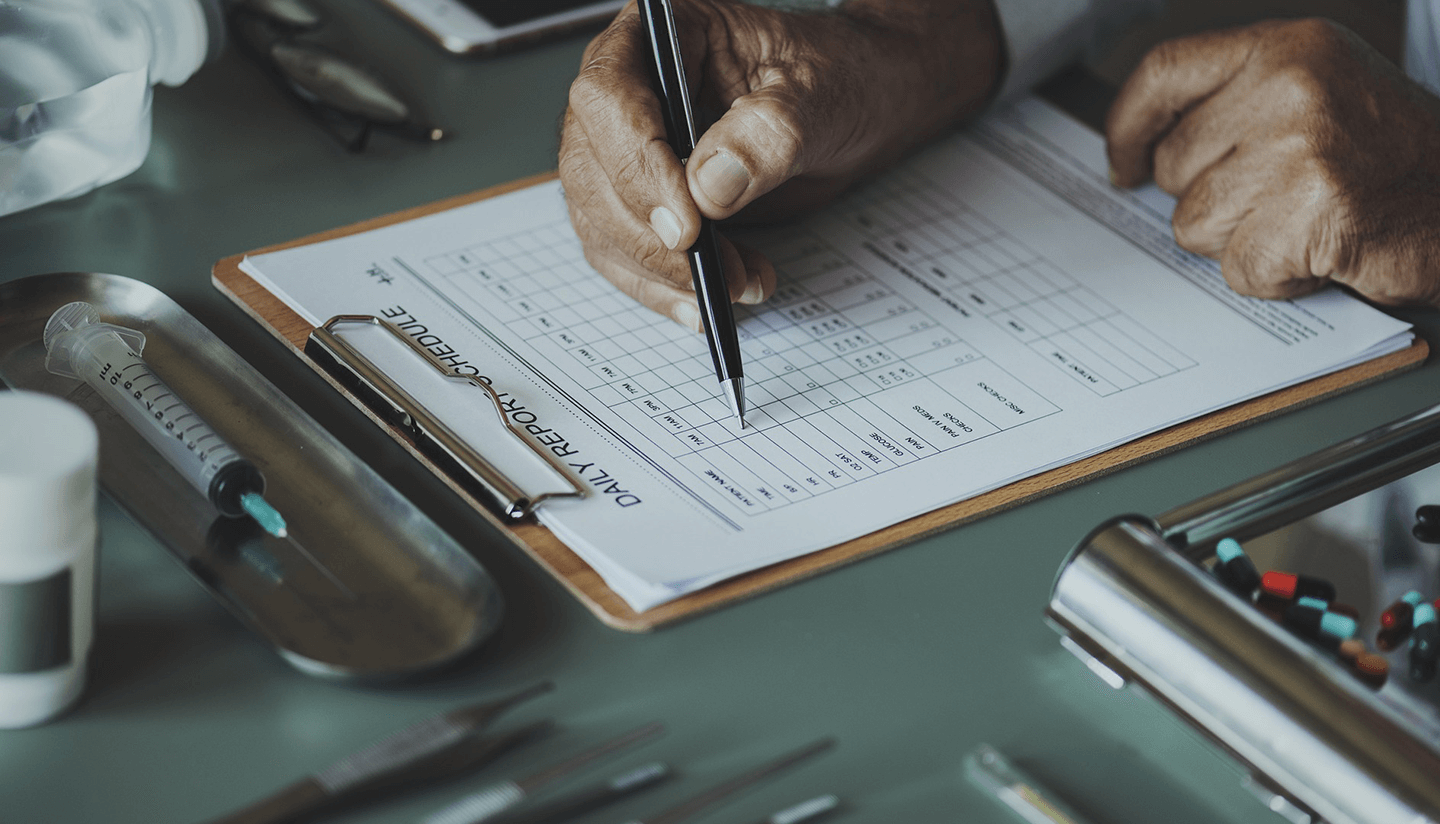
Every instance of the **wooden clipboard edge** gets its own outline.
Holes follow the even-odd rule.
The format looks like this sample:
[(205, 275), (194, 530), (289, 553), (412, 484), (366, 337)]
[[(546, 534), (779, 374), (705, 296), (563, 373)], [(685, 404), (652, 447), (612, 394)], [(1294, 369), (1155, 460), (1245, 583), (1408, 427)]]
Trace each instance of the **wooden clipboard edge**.
[[(830, 548), (749, 572), (642, 612), (635, 612), (594, 570), (547, 529), (534, 521), (504, 522), (481, 501), (415, 448), (409, 438), (389, 424), (302, 352), (312, 326), (238, 267), (245, 253), (218, 260), (212, 270), (212, 283), (255, 321), (288, 344), (297, 355), (377, 425), (383, 428), (415, 458), (560, 582), (608, 627), (637, 633), (716, 609), (900, 546), (1242, 427), (1365, 385), (1419, 366), (1428, 357), (1429, 345), (1419, 337), (1405, 349), (1237, 404), (957, 503), (940, 508)], [(362, 232), (475, 202), (556, 178), (553, 171), (389, 214), (256, 250), (251, 255), (309, 244)]]

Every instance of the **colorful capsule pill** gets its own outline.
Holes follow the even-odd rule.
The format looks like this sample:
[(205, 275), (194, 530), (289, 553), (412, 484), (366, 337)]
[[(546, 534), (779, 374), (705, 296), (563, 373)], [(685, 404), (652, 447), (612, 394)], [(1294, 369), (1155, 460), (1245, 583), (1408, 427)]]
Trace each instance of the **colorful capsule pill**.
[(1261, 580), (1262, 591), (1278, 598), (1289, 600), (1301, 596), (1307, 596), (1317, 598), (1327, 602), (1333, 601), (1336, 595), (1335, 587), (1328, 581), (1308, 576), (1272, 571), (1265, 572)]
[(1414, 608), (1424, 600), (1422, 593), (1412, 590), (1407, 592), (1388, 607), (1380, 616), (1380, 629), (1377, 634), (1376, 645), (1381, 651), (1390, 651), (1396, 649), (1408, 638), (1413, 627), (1412, 620)]
[(1415, 605), (1412, 615), (1412, 630), (1418, 631), (1422, 626), (1436, 624), (1437, 622), (1437, 609), (1431, 604), (1422, 602)]
[(1350, 671), (1360, 680), (1373, 688), (1378, 689), (1383, 686), (1388, 678), (1389, 662), (1382, 656), (1372, 652), (1366, 652), (1357, 656), (1350, 664)]
[(1353, 637), (1340, 642), (1337, 651), (1341, 658), (1349, 662), (1356, 660), (1359, 656), (1368, 652), (1364, 642), (1358, 638)]
[(1417, 591), (1412, 590), (1407, 592), (1388, 607), (1382, 614), (1380, 618), (1381, 629), (1391, 629), (1403, 626), (1409, 628), (1414, 607), (1424, 600), (1422, 594)]
[(1427, 682), (1434, 677), (1440, 658), (1440, 626), (1436, 620), (1436, 611), (1430, 603), (1423, 603), (1416, 606), (1414, 613), (1414, 628), (1410, 639), (1409, 666), (1411, 678), (1418, 682)]
[(1230, 538), (1225, 538), (1218, 542), (1215, 549), (1217, 560), (1214, 569), (1216, 575), (1226, 587), (1242, 597), (1249, 598), (1260, 585), (1260, 576), (1255, 566), (1245, 553), (1238, 542)]
[(1324, 611), (1330, 609), (1330, 604), (1326, 601), (1310, 596), (1301, 596), (1294, 601), (1296, 605), (1308, 607)]
[(1284, 612), (1284, 622), (1287, 627), (1304, 637), (1321, 642), (1336, 648), (1340, 642), (1353, 636), (1357, 628), (1356, 621), (1346, 616), (1308, 606), (1292, 605)]
[(1381, 688), (1388, 678), (1389, 664), (1385, 658), (1368, 649), (1364, 641), (1357, 637), (1350, 637), (1338, 643), (1336, 652), (1347, 668), (1358, 680), (1375, 689)]

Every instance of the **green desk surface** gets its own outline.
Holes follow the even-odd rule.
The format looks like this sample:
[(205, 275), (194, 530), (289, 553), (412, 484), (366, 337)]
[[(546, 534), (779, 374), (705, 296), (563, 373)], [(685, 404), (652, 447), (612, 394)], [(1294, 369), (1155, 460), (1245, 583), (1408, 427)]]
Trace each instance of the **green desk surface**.
[[(44, 727), (0, 733), (0, 819), (9, 824), (186, 824), (220, 815), (416, 719), (549, 677), (559, 689), (512, 714), (502, 726), (554, 716), (556, 735), (471, 778), (325, 820), (405, 823), (490, 780), (523, 774), (610, 735), (657, 718), (670, 724), (670, 735), (620, 762), (663, 757), (682, 771), (680, 780), (582, 822), (617, 822), (649, 814), (740, 769), (827, 733), (839, 736), (838, 750), (702, 819), (744, 823), (821, 792), (844, 797), (844, 822), (1005, 822), (1013, 819), (962, 778), (961, 759), (982, 741), (994, 744), (1099, 822), (1199, 824), (1278, 821), (1242, 788), (1232, 765), (1140, 692), (1109, 690), (1064, 650), (1040, 617), (1053, 575), (1068, 549), (1094, 524), (1122, 511), (1154, 514), (1440, 400), (1440, 363), (1416, 370), (768, 595), (645, 636), (609, 631), (446, 491), (209, 285), (210, 266), (223, 256), (549, 169), (555, 162), (558, 118), (586, 39), (583, 35), (483, 62), (449, 58), (369, 3), (345, 3), (346, 27), (354, 41), (416, 89), (454, 139), (424, 147), (380, 136), (365, 155), (345, 154), (249, 63), (231, 52), (180, 88), (157, 90), (152, 153), (138, 173), (87, 196), (0, 219), (0, 280), (62, 270), (111, 272), (148, 281), (170, 294), (449, 530), (494, 573), (508, 598), (509, 613), (499, 635), (455, 671), (423, 684), (379, 690), (324, 683), (291, 669), (222, 610), (153, 539), (105, 502), (98, 630), (87, 694), (70, 714)], [(1440, 340), (1434, 312), (1403, 312), (1431, 341)]]

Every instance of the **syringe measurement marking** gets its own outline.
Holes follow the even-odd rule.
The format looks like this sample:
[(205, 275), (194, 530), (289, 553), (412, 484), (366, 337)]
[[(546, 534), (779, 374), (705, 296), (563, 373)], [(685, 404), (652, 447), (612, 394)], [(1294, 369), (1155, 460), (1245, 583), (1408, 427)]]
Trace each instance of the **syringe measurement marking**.
[[(167, 429), (171, 430), (182, 421), (194, 415), (193, 411), (187, 411), (169, 421), (165, 421), (166, 416), (177, 407), (186, 408), (185, 403), (168, 390), (153, 398), (145, 399), (144, 395), (154, 388), (164, 384), (151, 372), (146, 370), (145, 375), (155, 379), (152, 383), (140, 389), (134, 390), (132, 397), (137, 401), (144, 401), (147, 410), (153, 413), (157, 421), (164, 422)], [(111, 385), (118, 385), (118, 380), (124, 373), (133, 368), (145, 368), (144, 362), (134, 362), (119, 369), (110, 378)], [(215, 436), (215, 433), (211, 432), (184, 445), (193, 452), (202, 441)], [(201, 421), (176, 433), (176, 438), (184, 442), (186, 434), (196, 428), (205, 425)], [(175, 402), (159, 410), (154, 407), (166, 397), (175, 398)], [(107, 362), (99, 374), (103, 379), (114, 365)], [(134, 380), (125, 382), (123, 389), (131, 390)], [(208, 457), (208, 453), (200, 452), (197, 456), (204, 462)]]
[[(193, 411), (188, 411), (186, 404), (171, 392), (167, 391), (152, 399), (144, 400), (143, 395), (151, 389), (164, 384), (156, 378), (155, 382), (142, 389), (135, 391), (133, 397), (138, 401), (143, 400), (147, 410), (153, 413), (156, 420), (164, 423), (167, 430), (173, 430), (178, 423), (188, 417), (194, 416)], [(190, 451), (194, 452), (202, 463), (209, 460), (210, 454), (206, 451), (196, 451), (202, 442), (210, 438), (218, 437), (213, 430), (189, 442), (184, 436), (194, 429), (205, 425), (202, 421), (175, 433), (177, 437)], [(144, 363), (136, 362), (121, 368), (110, 379), (111, 385), (117, 385), (119, 377), (132, 367), (143, 367)], [(169, 413), (177, 407), (186, 408), (186, 412), (169, 421), (165, 420)], [(175, 402), (158, 411), (154, 406), (167, 397), (175, 398)], [(100, 374), (102, 379), (112, 366), (108, 362)], [(127, 381), (124, 388), (129, 390), (134, 381)], [(155, 377), (152, 372), (146, 371), (147, 376)]]
[[(251, 516), (274, 537), (285, 538), (288, 533), (283, 519), (263, 497), (264, 479), (256, 466), (242, 457), (151, 370), (137, 352), (144, 344), (144, 335), (139, 331), (102, 323), (97, 309), (81, 301), (58, 308), (47, 322), (44, 337), (47, 370), (56, 374), (89, 382), (174, 467), (223, 514), (229, 517)], [(196, 429), (204, 430), (200, 436), (190, 439)]]

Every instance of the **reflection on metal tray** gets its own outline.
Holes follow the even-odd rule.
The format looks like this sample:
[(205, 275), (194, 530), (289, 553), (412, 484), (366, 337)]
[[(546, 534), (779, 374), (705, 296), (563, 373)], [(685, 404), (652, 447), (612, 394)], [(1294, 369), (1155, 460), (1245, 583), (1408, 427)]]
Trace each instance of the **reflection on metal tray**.
[[(45, 392), (75, 401), (95, 419), (101, 435), (101, 484), (106, 493), (155, 536), (229, 609), (303, 672), (338, 678), (379, 679), (411, 675), (453, 661), (493, 633), (503, 612), (501, 598), (489, 574), (452, 539), (177, 304), (149, 285), (114, 275), (63, 272), (0, 284), (0, 381), (11, 387)], [(267, 476), (266, 496), (289, 521), (289, 538), (278, 539), (264, 533), (249, 519), (225, 519), (86, 385), (46, 373), (40, 333), (53, 310), (72, 301), (86, 301), (98, 307), (104, 321), (140, 330), (147, 338), (144, 357), (153, 370)]]
[(1205, 566), (1223, 536), (1239, 540), (1261, 569), (1274, 568), (1327, 578), (1337, 586), (1338, 599), (1359, 609), (1361, 637), (1373, 643), (1381, 610), (1402, 590), (1414, 587), (1436, 597), (1440, 551), (1410, 536), (1416, 505), (1440, 501), (1440, 409), (1435, 406), (1158, 517), (1121, 517), (1092, 531), (1061, 567), (1046, 614), (1069, 648), (1110, 683), (1136, 682), (1229, 752), (1250, 774), (1251, 786), (1274, 810), (1293, 822), (1321, 820), (1339, 824), (1423, 824), (1440, 820), (1440, 684), (1410, 682), (1404, 648), (1390, 654), (1391, 677), (1378, 691), (1361, 683), (1333, 654), (1288, 632), (1252, 604), (1224, 588)]

